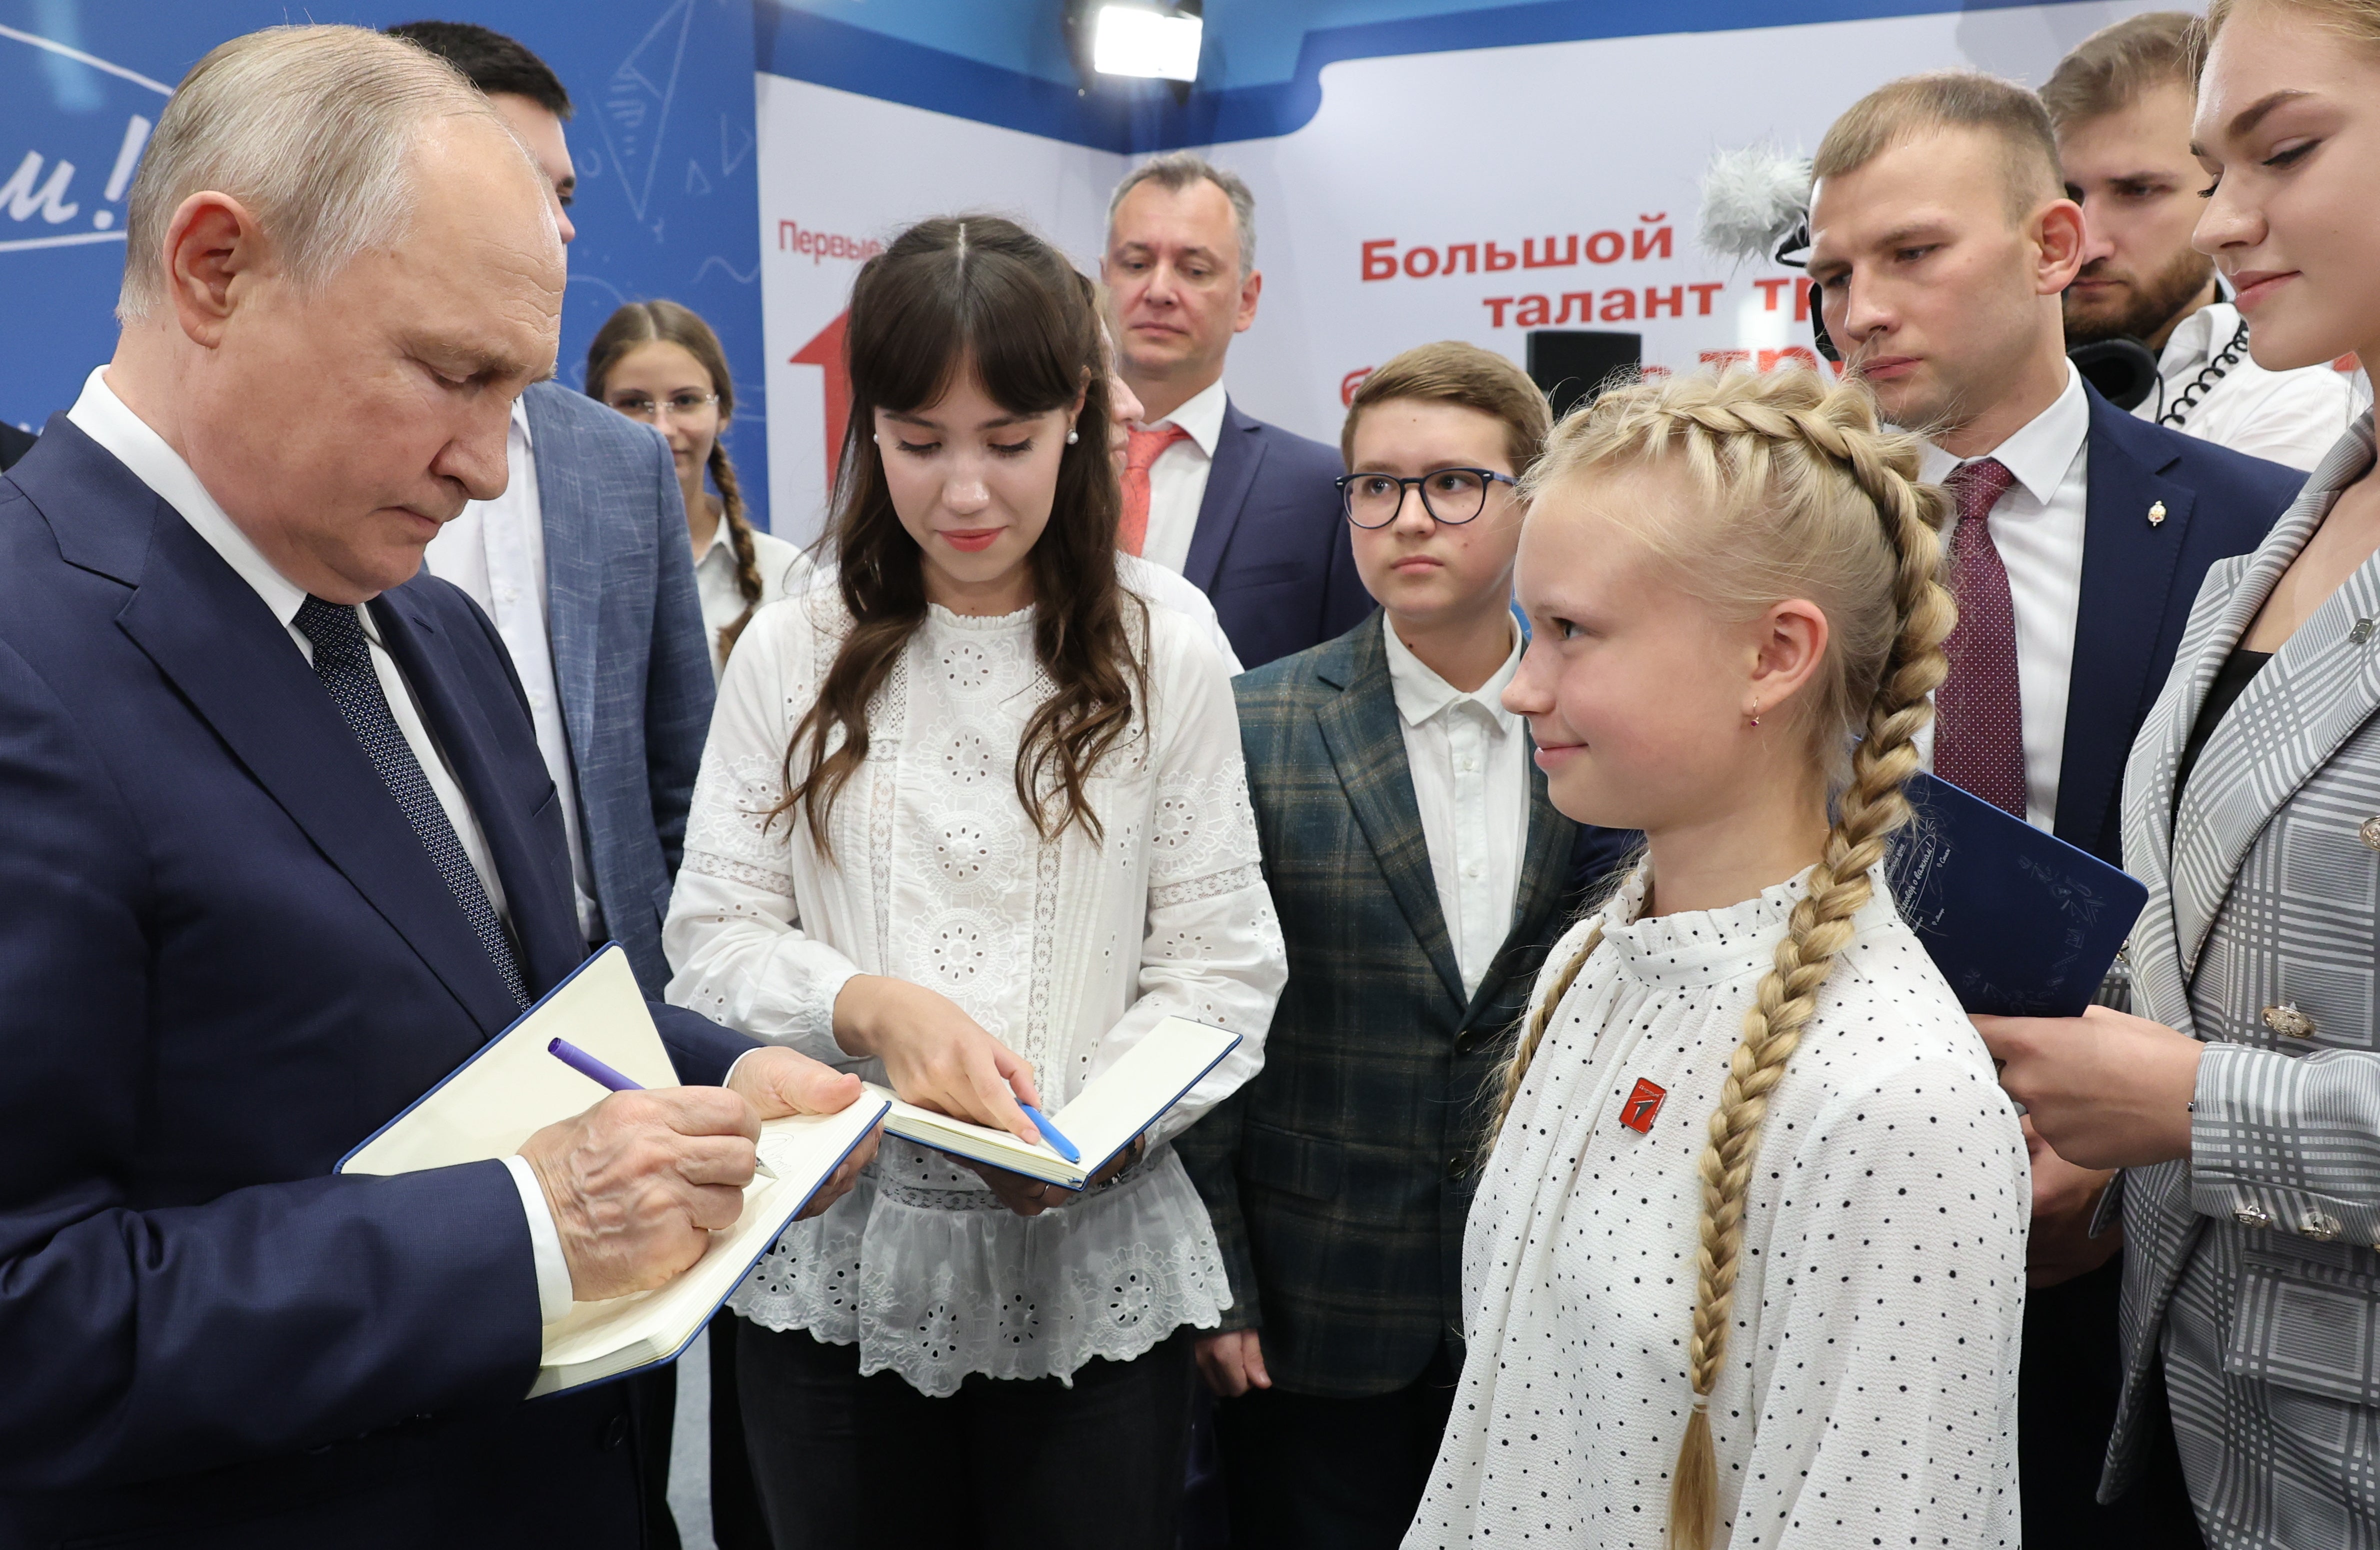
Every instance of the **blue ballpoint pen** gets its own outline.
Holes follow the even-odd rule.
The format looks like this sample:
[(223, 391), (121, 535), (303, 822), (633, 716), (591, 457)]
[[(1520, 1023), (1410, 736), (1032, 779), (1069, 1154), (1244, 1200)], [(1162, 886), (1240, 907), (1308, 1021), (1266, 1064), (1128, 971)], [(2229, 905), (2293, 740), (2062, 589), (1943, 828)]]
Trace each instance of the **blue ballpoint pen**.
[(1021, 1103), (1020, 1107), (1040, 1132), (1046, 1143), (1065, 1160), (1071, 1163), (1079, 1163), (1081, 1156), (1078, 1148), (1056, 1128), (1047, 1117), (1034, 1105)]

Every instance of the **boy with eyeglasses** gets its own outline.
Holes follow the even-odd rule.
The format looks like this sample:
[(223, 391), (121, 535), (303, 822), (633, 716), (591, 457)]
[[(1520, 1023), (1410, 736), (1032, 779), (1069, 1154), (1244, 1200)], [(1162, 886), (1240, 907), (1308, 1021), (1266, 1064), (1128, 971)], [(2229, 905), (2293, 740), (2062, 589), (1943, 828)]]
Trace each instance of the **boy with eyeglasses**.
[(1614, 874), (1633, 836), (1580, 828), (1552, 809), (1522, 720), (1500, 704), (1524, 644), (1509, 605), (1522, 515), (1512, 490), (1550, 430), (1545, 396), (1509, 359), (1451, 341), (1411, 349), (1375, 371), (1354, 394), (1341, 441), (1349, 474), (1339, 482), (1359, 575), (1380, 608), (1346, 635), (1235, 679), (1248, 781), (1291, 969), (1259, 1075), (1176, 1144), (1209, 1207), (1232, 1281), (1232, 1304), (1196, 1351), (1217, 1407), (1235, 1546), (1396, 1546), (1426, 1484), (1461, 1367), (1460, 1252), (1489, 1089), (1545, 950), (1593, 887)]

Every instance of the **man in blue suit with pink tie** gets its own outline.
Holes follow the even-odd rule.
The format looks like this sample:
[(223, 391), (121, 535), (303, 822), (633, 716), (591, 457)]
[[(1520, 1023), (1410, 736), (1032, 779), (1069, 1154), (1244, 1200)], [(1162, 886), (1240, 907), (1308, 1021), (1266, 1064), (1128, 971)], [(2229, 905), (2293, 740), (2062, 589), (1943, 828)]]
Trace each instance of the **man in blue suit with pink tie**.
[(388, 1179), (333, 1177), (332, 1164), (501, 1030), (584, 957), (557, 795), (501, 637), (462, 592), (417, 572), (439, 524), (502, 490), (511, 404), (554, 362), (563, 274), (559, 238), (538, 167), (469, 84), (414, 46), (350, 28), (285, 28), (232, 41), (198, 64), (163, 114), (132, 190), (118, 350), (0, 485), (0, 1546), (169, 1542), (178, 1546), (638, 1544), (642, 1513), (619, 1385), (524, 1404), (546, 1325), (572, 1305), (667, 1282), (739, 1211), (760, 1118), (847, 1105), (855, 1082), (675, 1010), (653, 1009), (686, 1087), (614, 1096), (531, 1138), (516, 1157)]
[(1264, 278), (1255, 267), (1254, 198), (1243, 179), (1191, 152), (1176, 151), (1135, 166), (1112, 193), (1103, 273), (1116, 315), (1118, 370), (1144, 408), (1142, 423), (1129, 433), (1119, 542), (1123, 549), (1180, 574), (1208, 594), (1236, 656), (1249, 669), (1338, 637), (1372, 612), (1373, 602), (1356, 573), (1335, 480), (1343, 470), (1338, 450), (1253, 418), (1230, 401), (1221, 380), (1230, 342), (1255, 322)]

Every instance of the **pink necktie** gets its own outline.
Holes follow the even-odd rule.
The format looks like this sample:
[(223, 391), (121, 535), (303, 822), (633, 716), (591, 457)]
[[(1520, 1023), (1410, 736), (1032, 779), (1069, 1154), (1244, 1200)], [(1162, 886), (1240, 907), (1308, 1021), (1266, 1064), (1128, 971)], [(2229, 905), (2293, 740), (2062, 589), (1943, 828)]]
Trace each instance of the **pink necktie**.
[(1950, 540), (1949, 578), (1959, 620), (1944, 645), (1950, 671), (1936, 696), (1935, 773), (2021, 819), (2027, 811), (2022, 705), (2011, 594), (2007, 571), (1989, 528), (1990, 511), (2013, 482), (2012, 474), (1996, 459), (1985, 458), (1961, 465), (1944, 481), (1957, 506), (1957, 525)]
[(1146, 541), (1150, 503), (1150, 468), (1166, 448), (1191, 436), (1188, 431), (1169, 422), (1152, 429), (1129, 430), (1126, 465), (1122, 478), (1123, 508), (1118, 535), (1118, 546), (1133, 555), (1140, 555)]

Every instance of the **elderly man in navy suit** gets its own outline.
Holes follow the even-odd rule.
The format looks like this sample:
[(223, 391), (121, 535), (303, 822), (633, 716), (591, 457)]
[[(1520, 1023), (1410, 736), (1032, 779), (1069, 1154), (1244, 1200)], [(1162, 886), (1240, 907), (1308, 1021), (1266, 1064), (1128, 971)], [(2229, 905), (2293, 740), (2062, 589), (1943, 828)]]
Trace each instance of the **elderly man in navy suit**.
[(564, 269), (544, 178), (480, 92), (419, 48), (353, 28), (282, 28), (229, 42), (194, 67), (163, 113), (132, 190), (118, 350), (0, 485), (0, 1546), (170, 1542), (178, 1546), (639, 1544), (642, 1513), (619, 1385), (523, 1404), (548, 1324), (572, 1305), (667, 1282), (739, 1213), (761, 1118), (847, 1105), (854, 1080), (665, 1006), (652, 1011), (686, 1087), (616, 1095), (533, 1137), (515, 1158), (385, 1179), (332, 1176), (332, 1163), (501, 1030), (584, 957), (559, 797), (502, 637), (463, 592), (419, 574), (423, 546), (470, 501), (502, 491), (512, 404), (553, 364)]
[[(1938, 694), (1931, 757), (1937, 774), (2108, 861), (2120, 863), (2119, 790), (2129, 748), (2163, 685), (2201, 581), (2214, 562), (2254, 549), (2302, 484), (2302, 474), (2138, 420), (2099, 398), (2065, 357), (2061, 296), (2084, 261), (2082, 212), (2065, 195), (2052, 126), (2038, 98), (2015, 83), (1955, 70), (1892, 81), (1856, 103), (1828, 130), (1815, 158), (1810, 268), (1827, 330), (1895, 423), (1928, 435), (1924, 474), (1951, 490), (1957, 510), (1945, 544), (1960, 622), (1946, 645), (1951, 671)], [(2108, 1508), (2094, 1500), (2120, 1378), (2116, 1330), (2119, 1237), (2089, 1238), (2090, 1212), (2111, 1175), (2068, 1163), (2030, 1134), (2034, 1188), (2020, 1417), (2024, 1537), (2030, 1546), (2168, 1544), (2190, 1520), (2177, 1469)]]
[(1237, 657), (1249, 669), (1341, 636), (1372, 611), (1372, 601), (1357, 575), (1335, 480), (1343, 470), (1337, 450), (1254, 419), (1230, 402), (1221, 380), (1230, 340), (1255, 321), (1263, 281), (1255, 264), (1254, 200), (1244, 180), (1190, 152), (1177, 151), (1135, 167), (1111, 195), (1103, 273), (1117, 318), (1119, 372), (1144, 407), (1143, 420), (1131, 432), (1124, 474), (1121, 546), (1185, 577), (1208, 596)]

